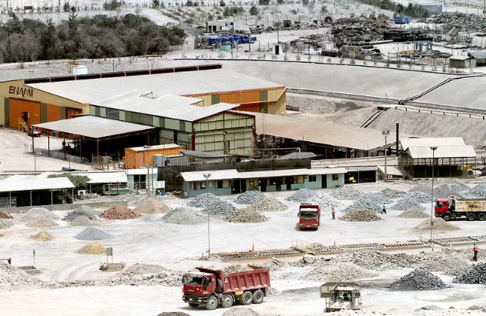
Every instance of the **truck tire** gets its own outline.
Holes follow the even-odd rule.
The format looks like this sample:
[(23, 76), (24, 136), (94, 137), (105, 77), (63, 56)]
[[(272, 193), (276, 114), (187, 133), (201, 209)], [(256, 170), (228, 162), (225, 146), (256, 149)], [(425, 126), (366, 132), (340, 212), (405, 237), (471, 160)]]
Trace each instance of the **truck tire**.
[(214, 296), (210, 296), (207, 300), (206, 305), (206, 309), (209, 310), (215, 310), (218, 306), (218, 299)]
[(245, 291), (241, 297), (241, 301), (242, 305), (250, 305), (252, 303), (253, 297), (252, 293), (249, 291)]
[(478, 217), (478, 220), (482, 221), (486, 220), (486, 214), (484, 213), (479, 213), (477, 217)]
[(228, 308), (232, 307), (234, 303), (234, 299), (233, 295), (229, 294), (225, 294), (222, 299), (221, 304), (222, 307), (224, 308)]
[(444, 213), (442, 217), (445, 221), (449, 221), (451, 218), (451, 214), (449, 212), (445, 212), (447, 213)]
[(264, 299), (264, 295), (263, 291), (259, 290), (258, 290), (253, 293), (253, 303), (256, 304), (260, 304), (262, 303)]
[(188, 305), (192, 308), (198, 308), (199, 306), (199, 304), (197, 303), (190, 303), (189, 301)]
[(467, 219), (470, 221), (474, 221), (476, 219), (476, 215), (473, 213), (468, 213), (467, 215)]

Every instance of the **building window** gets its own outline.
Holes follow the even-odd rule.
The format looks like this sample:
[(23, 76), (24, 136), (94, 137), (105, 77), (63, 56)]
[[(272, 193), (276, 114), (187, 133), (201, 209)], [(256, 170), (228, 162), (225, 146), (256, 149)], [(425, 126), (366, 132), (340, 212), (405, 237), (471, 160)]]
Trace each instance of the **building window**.
[(309, 175), (309, 182), (316, 182), (317, 180), (317, 176), (315, 175)]
[(294, 176), (294, 183), (296, 184), (300, 184), (304, 183), (304, 176), (302, 175), (298, 176)]
[(110, 119), (119, 120), (119, 111), (115, 109), (106, 108), (106, 117)]
[(217, 188), (219, 189), (224, 188), (228, 188), (229, 186), (229, 180), (218, 180), (217, 183)]
[(339, 175), (337, 174), (333, 174), (332, 177), (332, 181), (338, 181), (339, 179)]
[(204, 189), (206, 188), (206, 184), (205, 181), (194, 181), (196, 182), (191, 182), (191, 189), (194, 190), (199, 190)]

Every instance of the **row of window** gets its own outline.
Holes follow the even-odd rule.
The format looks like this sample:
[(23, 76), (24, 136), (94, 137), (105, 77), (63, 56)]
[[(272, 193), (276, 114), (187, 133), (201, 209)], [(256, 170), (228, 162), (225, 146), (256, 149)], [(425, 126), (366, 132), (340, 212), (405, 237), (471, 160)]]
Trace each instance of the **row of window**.
[[(191, 189), (196, 190), (206, 189), (206, 182), (204, 181), (197, 181), (195, 182), (191, 182)], [(230, 187), (230, 181), (228, 180), (218, 180), (216, 181), (216, 187), (217, 189), (228, 188)]]

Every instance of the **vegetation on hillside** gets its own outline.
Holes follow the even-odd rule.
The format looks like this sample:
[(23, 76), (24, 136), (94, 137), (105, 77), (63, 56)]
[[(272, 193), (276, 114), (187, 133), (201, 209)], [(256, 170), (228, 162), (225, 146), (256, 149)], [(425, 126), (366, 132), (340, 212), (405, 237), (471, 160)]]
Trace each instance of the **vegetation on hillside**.
[(426, 18), (430, 15), (427, 10), (421, 7), (416, 4), (412, 4), (410, 3), (406, 6), (396, 2), (388, 0), (358, 0), (359, 2), (373, 6), (378, 7), (384, 10), (392, 11), (396, 14), (403, 16), (409, 16), (413, 18)]

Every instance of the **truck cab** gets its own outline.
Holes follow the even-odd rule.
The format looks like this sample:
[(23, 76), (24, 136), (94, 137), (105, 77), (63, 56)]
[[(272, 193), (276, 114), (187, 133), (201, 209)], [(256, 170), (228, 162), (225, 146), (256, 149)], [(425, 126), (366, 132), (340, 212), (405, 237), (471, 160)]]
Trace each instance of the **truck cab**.
[(300, 230), (309, 229), (313, 229), (317, 230), (319, 228), (320, 224), (321, 211), (319, 205), (305, 204), (301, 204), (299, 207), (299, 211), (298, 215), (299, 219), (299, 226)]
[(206, 298), (210, 295), (216, 292), (216, 282), (215, 275), (209, 273), (197, 272), (190, 272), (185, 274), (184, 274), (182, 279), (183, 287), (184, 300), (188, 302), (189, 306), (194, 307), (198, 307), (206, 303)]

